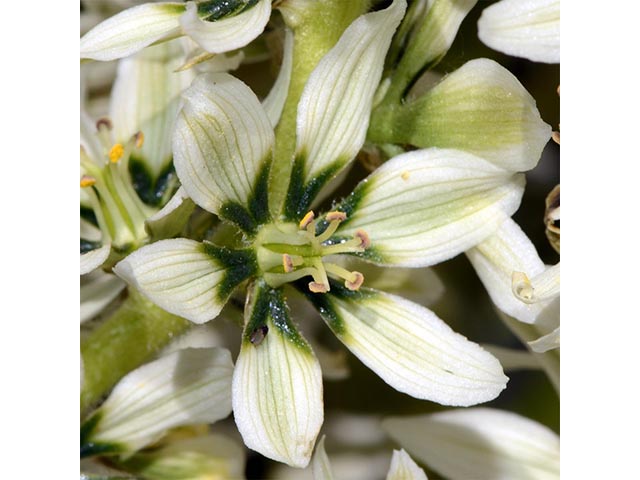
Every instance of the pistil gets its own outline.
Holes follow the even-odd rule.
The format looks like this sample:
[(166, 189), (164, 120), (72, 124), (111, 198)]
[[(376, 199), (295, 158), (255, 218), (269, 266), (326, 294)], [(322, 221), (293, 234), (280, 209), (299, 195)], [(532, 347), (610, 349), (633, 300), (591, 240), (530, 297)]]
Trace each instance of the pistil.
[(328, 226), (321, 234), (316, 235), (315, 215), (310, 210), (298, 224), (273, 224), (264, 227), (256, 240), (259, 263), (266, 281), (273, 287), (297, 280), (306, 276), (311, 276), (313, 280), (307, 286), (313, 293), (324, 293), (330, 291), (329, 276), (343, 280), (347, 289), (358, 290), (363, 283), (364, 277), (360, 272), (350, 271), (332, 262), (327, 262), (325, 257), (337, 254), (363, 252), (371, 243), (365, 231), (357, 230), (352, 239), (331, 244), (331, 239), (337, 231), (340, 225), (347, 217), (344, 212), (336, 211), (330, 212), (325, 216)]

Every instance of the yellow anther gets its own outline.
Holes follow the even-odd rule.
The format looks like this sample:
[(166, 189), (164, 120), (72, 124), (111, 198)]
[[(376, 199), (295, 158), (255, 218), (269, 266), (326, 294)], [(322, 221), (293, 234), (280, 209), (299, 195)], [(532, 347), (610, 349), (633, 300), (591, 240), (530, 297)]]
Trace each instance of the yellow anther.
[(314, 212), (313, 211), (309, 211), (302, 219), (299, 223), (299, 228), (301, 229), (305, 229), (314, 220), (315, 216)]
[(81, 177), (80, 184), (81, 188), (84, 188), (92, 186), (96, 183), (96, 179), (93, 177), (89, 175), (84, 175)]
[(134, 135), (135, 143), (136, 148), (141, 148), (144, 142), (144, 136), (143, 132), (139, 131)]
[(401, 174), (401, 176), (402, 180), (407, 181), (410, 177), (410, 173), (407, 171), (403, 171)]
[(337, 211), (333, 211), (328, 213), (327, 212), (326, 217), (325, 217), (328, 222), (337, 221), (341, 222), (345, 220), (346, 220), (347, 216), (344, 212)]
[(325, 293), (329, 290), (329, 286), (326, 284), (320, 283), (313, 281), (308, 284), (309, 290), (314, 293)]
[(355, 277), (353, 281), (347, 280), (345, 280), (345, 284), (346, 288), (353, 291), (357, 291), (362, 285), (364, 281), (364, 277), (362, 273), (355, 271), (350, 273)]
[(293, 261), (290, 255), (286, 254), (282, 254), (282, 261), (284, 272), (288, 273), (293, 271), (294, 267)]
[(359, 240), (360, 240), (360, 247), (364, 249), (368, 248), (369, 247), (371, 243), (370, 239), (368, 235), (364, 230), (360, 229), (359, 229), (355, 232), (354, 237)]
[(122, 144), (118, 143), (111, 148), (108, 155), (111, 162), (113, 163), (117, 163), (122, 157), (124, 153), (124, 147)]

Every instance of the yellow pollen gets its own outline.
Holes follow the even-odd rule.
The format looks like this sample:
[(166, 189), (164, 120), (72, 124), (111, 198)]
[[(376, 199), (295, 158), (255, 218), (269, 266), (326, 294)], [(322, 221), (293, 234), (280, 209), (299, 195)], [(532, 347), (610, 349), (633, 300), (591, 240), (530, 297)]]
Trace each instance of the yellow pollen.
[(360, 288), (364, 281), (364, 277), (362, 273), (353, 270), (352, 274), (355, 278), (353, 281), (345, 280), (345, 286), (350, 290), (355, 291), (359, 289)]
[(347, 215), (343, 212), (337, 211), (334, 211), (327, 213), (325, 219), (329, 222), (336, 221), (336, 220), (340, 222), (344, 221), (347, 217)]
[(122, 144), (118, 143), (117, 142), (111, 149), (108, 154), (109, 158), (112, 163), (117, 163), (123, 155), (124, 153), (124, 148)]
[(134, 135), (135, 143), (136, 148), (141, 148), (144, 142), (144, 136), (143, 132), (139, 131)]
[(80, 184), (81, 188), (84, 188), (92, 186), (96, 183), (96, 179), (93, 177), (88, 175), (84, 175), (81, 177)]
[(407, 181), (409, 179), (410, 175), (411, 174), (407, 171), (403, 171), (401, 175), (401, 178), (405, 181)]
[(371, 243), (370, 239), (368, 235), (364, 230), (360, 229), (359, 229), (355, 232), (354, 237), (359, 240), (360, 240), (360, 246), (364, 249), (368, 248), (369, 247)]
[(293, 271), (294, 270), (294, 266), (293, 261), (290, 255), (286, 254), (282, 254), (282, 260), (284, 272), (288, 273)]
[(299, 227), (300, 229), (304, 229), (314, 220), (315, 216), (314, 212), (313, 211), (309, 211), (302, 219), (299, 223)]
[(328, 287), (326, 284), (320, 283), (313, 281), (308, 284), (309, 290), (314, 293), (325, 293), (328, 291)]

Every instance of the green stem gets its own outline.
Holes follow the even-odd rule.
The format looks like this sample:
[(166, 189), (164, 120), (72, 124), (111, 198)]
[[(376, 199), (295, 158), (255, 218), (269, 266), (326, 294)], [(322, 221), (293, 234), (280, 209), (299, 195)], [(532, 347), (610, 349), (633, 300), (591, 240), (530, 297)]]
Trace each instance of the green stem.
[(130, 287), (129, 296), (116, 312), (82, 342), (81, 349), (83, 365), (83, 378), (80, 402), (83, 416), (126, 374), (153, 358), (155, 354), (172, 340), (186, 331), (192, 325), (187, 320), (169, 313), (156, 306)]
[(285, 4), (280, 8), (285, 22), (294, 32), (293, 65), (288, 94), (279, 123), (275, 130), (276, 138), (274, 158), (271, 174), (270, 195), (270, 205), (271, 213), (274, 218), (279, 218), (291, 175), (296, 143), (296, 125), (297, 105), (309, 76), (321, 58), (333, 47), (349, 24), (370, 8), (370, 0), (321, 0), (323, 1), (302, 2), (292, 5)]

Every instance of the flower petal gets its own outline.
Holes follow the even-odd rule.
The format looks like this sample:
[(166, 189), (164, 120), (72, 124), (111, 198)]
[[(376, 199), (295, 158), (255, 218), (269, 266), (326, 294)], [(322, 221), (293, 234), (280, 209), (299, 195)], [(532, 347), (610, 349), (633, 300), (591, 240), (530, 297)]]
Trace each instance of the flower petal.
[(286, 214), (292, 218), (298, 218), (304, 214), (323, 185), (338, 174), (357, 154), (364, 142), (371, 111), (373, 97), (381, 77), (386, 53), (394, 33), (406, 9), (406, 0), (395, 0), (387, 9), (360, 16), (346, 29), (337, 43), (320, 61), (308, 79), (298, 105), (297, 122), (297, 141), (294, 167), (286, 205)]
[(519, 57), (523, 57), (533, 61), (548, 63), (560, 63), (560, 0), (503, 0), (484, 9), (478, 23), (478, 36), (485, 44), (494, 49), (507, 54)]
[(534, 99), (509, 71), (492, 60), (482, 58), (469, 61), (416, 100), (405, 105), (389, 107), (381, 113), (383, 120), (372, 124), (372, 129), (369, 133), (372, 140), (376, 141), (411, 144), (421, 148), (434, 147), (458, 149), (471, 153), (512, 172), (531, 170), (538, 163), (543, 149), (551, 137), (551, 127), (542, 121)]
[(126, 285), (121, 279), (114, 275), (101, 270), (97, 270), (89, 274), (81, 277), (80, 296), (80, 321), (81, 323), (91, 319), (103, 310), (110, 302), (116, 298)]
[(333, 480), (334, 476), (333, 476), (329, 459), (326, 453), (324, 445), (325, 441), (325, 437), (324, 434), (318, 443), (317, 443), (314, 455), (312, 461), (312, 471), (314, 480)]
[(162, 3), (147, 3), (130, 8), (102, 22), (88, 32), (81, 38), (80, 47), (80, 57), (90, 59), (105, 61), (117, 59), (130, 55), (159, 40), (180, 35), (179, 17), (186, 11), (183, 3), (164, 2)]
[(174, 163), (178, 176), (189, 196), (201, 207), (235, 223), (247, 232), (254, 232), (258, 224), (265, 222), (268, 217), (266, 186), (275, 138), (270, 122), (255, 94), (241, 81), (225, 73), (207, 73), (197, 77), (190, 88), (183, 94), (184, 106), (177, 121), (173, 139)]
[(185, 34), (189, 36), (205, 50), (211, 53), (222, 53), (244, 47), (262, 33), (270, 17), (271, 11), (271, 0), (260, 0), (257, 4), (232, 17), (228, 17), (214, 21), (203, 20), (198, 15), (198, 7), (195, 1), (187, 3), (186, 12), (180, 19), (180, 24)]
[(107, 259), (111, 251), (111, 243), (103, 245), (102, 247), (87, 252), (80, 255), (80, 275), (84, 275), (93, 271), (102, 265)]
[(380, 167), (357, 187), (337, 208), (347, 214), (347, 220), (340, 225), (337, 235), (351, 237), (359, 230), (365, 230), (371, 241), (371, 246), (361, 256), (374, 263), (410, 267), (429, 266), (448, 259), (477, 244), (496, 231), (518, 208), (524, 188), (524, 176), (505, 171), (478, 157), (460, 151), (431, 148), (399, 155)]
[(264, 109), (274, 129), (278, 123), (288, 94), (293, 64), (293, 32), (289, 29), (285, 29), (285, 36), (283, 50), (283, 57), (278, 76), (269, 93), (262, 103)]
[(113, 271), (119, 276), (139, 290), (154, 303), (169, 312), (183, 317), (195, 323), (204, 323), (216, 317), (226, 302), (233, 289), (255, 272), (255, 261), (252, 251), (221, 248), (209, 243), (201, 243), (186, 239), (162, 240), (138, 249), (115, 266)]
[(430, 310), (397, 296), (365, 288), (353, 292), (332, 281), (330, 292), (322, 295), (307, 293), (307, 297), (312, 301), (336, 336), (365, 364), (395, 389), (417, 398), (429, 400), (445, 405), (467, 406), (491, 400), (497, 396), (505, 387), (507, 380), (498, 361), (478, 345), (456, 333)]
[(260, 281), (254, 287), (247, 311), (243, 340), (233, 377), (233, 406), (235, 421), (246, 446), (272, 459), (298, 467), (304, 467), (309, 463), (316, 437), (323, 421), (322, 380), (320, 366), (309, 346), (291, 322), (281, 291), (272, 289)]
[(145, 221), (145, 229), (152, 239), (164, 239), (172, 237), (179, 233), (187, 222), (196, 205), (189, 197), (183, 187), (180, 187), (165, 206)]
[(140, 150), (136, 151), (131, 161), (140, 161), (150, 179), (150, 183), (155, 184), (161, 174), (166, 172), (172, 160), (171, 135), (179, 107), (180, 95), (191, 83), (195, 75), (194, 71), (175, 72), (182, 62), (183, 52), (179, 39), (147, 48), (138, 54), (119, 61), (117, 77), (113, 87), (110, 114), (113, 123), (115, 140), (124, 143), (140, 130), (144, 135), (144, 142)]
[(448, 478), (484, 480), (502, 480), (531, 479), (542, 480), (559, 479), (559, 438), (557, 434), (541, 424), (511, 412), (485, 408), (473, 408), (452, 410), (428, 415), (389, 418), (383, 421), (383, 427), (395, 440), (428, 466)]
[(512, 290), (512, 275), (514, 271), (523, 272), (532, 277), (544, 271), (545, 267), (538, 255), (534, 246), (526, 235), (513, 220), (509, 219), (494, 234), (465, 253), (468, 257), (489, 294), (493, 302), (500, 310), (522, 322), (532, 324), (540, 315), (547, 303), (528, 304), (523, 302), (515, 296)]
[(412, 459), (403, 449), (401, 450), (394, 450), (389, 471), (385, 480), (428, 480), (425, 473)]
[(131, 453), (155, 441), (162, 436), (167, 429), (178, 426), (202, 423), (212, 423), (231, 414), (231, 381), (233, 365), (229, 351), (217, 348), (187, 349), (168, 355), (135, 370), (124, 377), (117, 385), (107, 400), (83, 425), (85, 445), (95, 449), (97, 445), (116, 445), (117, 451)]
[(138, 453), (126, 461), (118, 464), (130, 472), (134, 473), (142, 478), (148, 478), (157, 480), (196, 479), (202, 480), (209, 479), (235, 479), (244, 478), (245, 464), (245, 453), (243, 448), (226, 436), (213, 434), (195, 437), (178, 439), (155, 449)]

